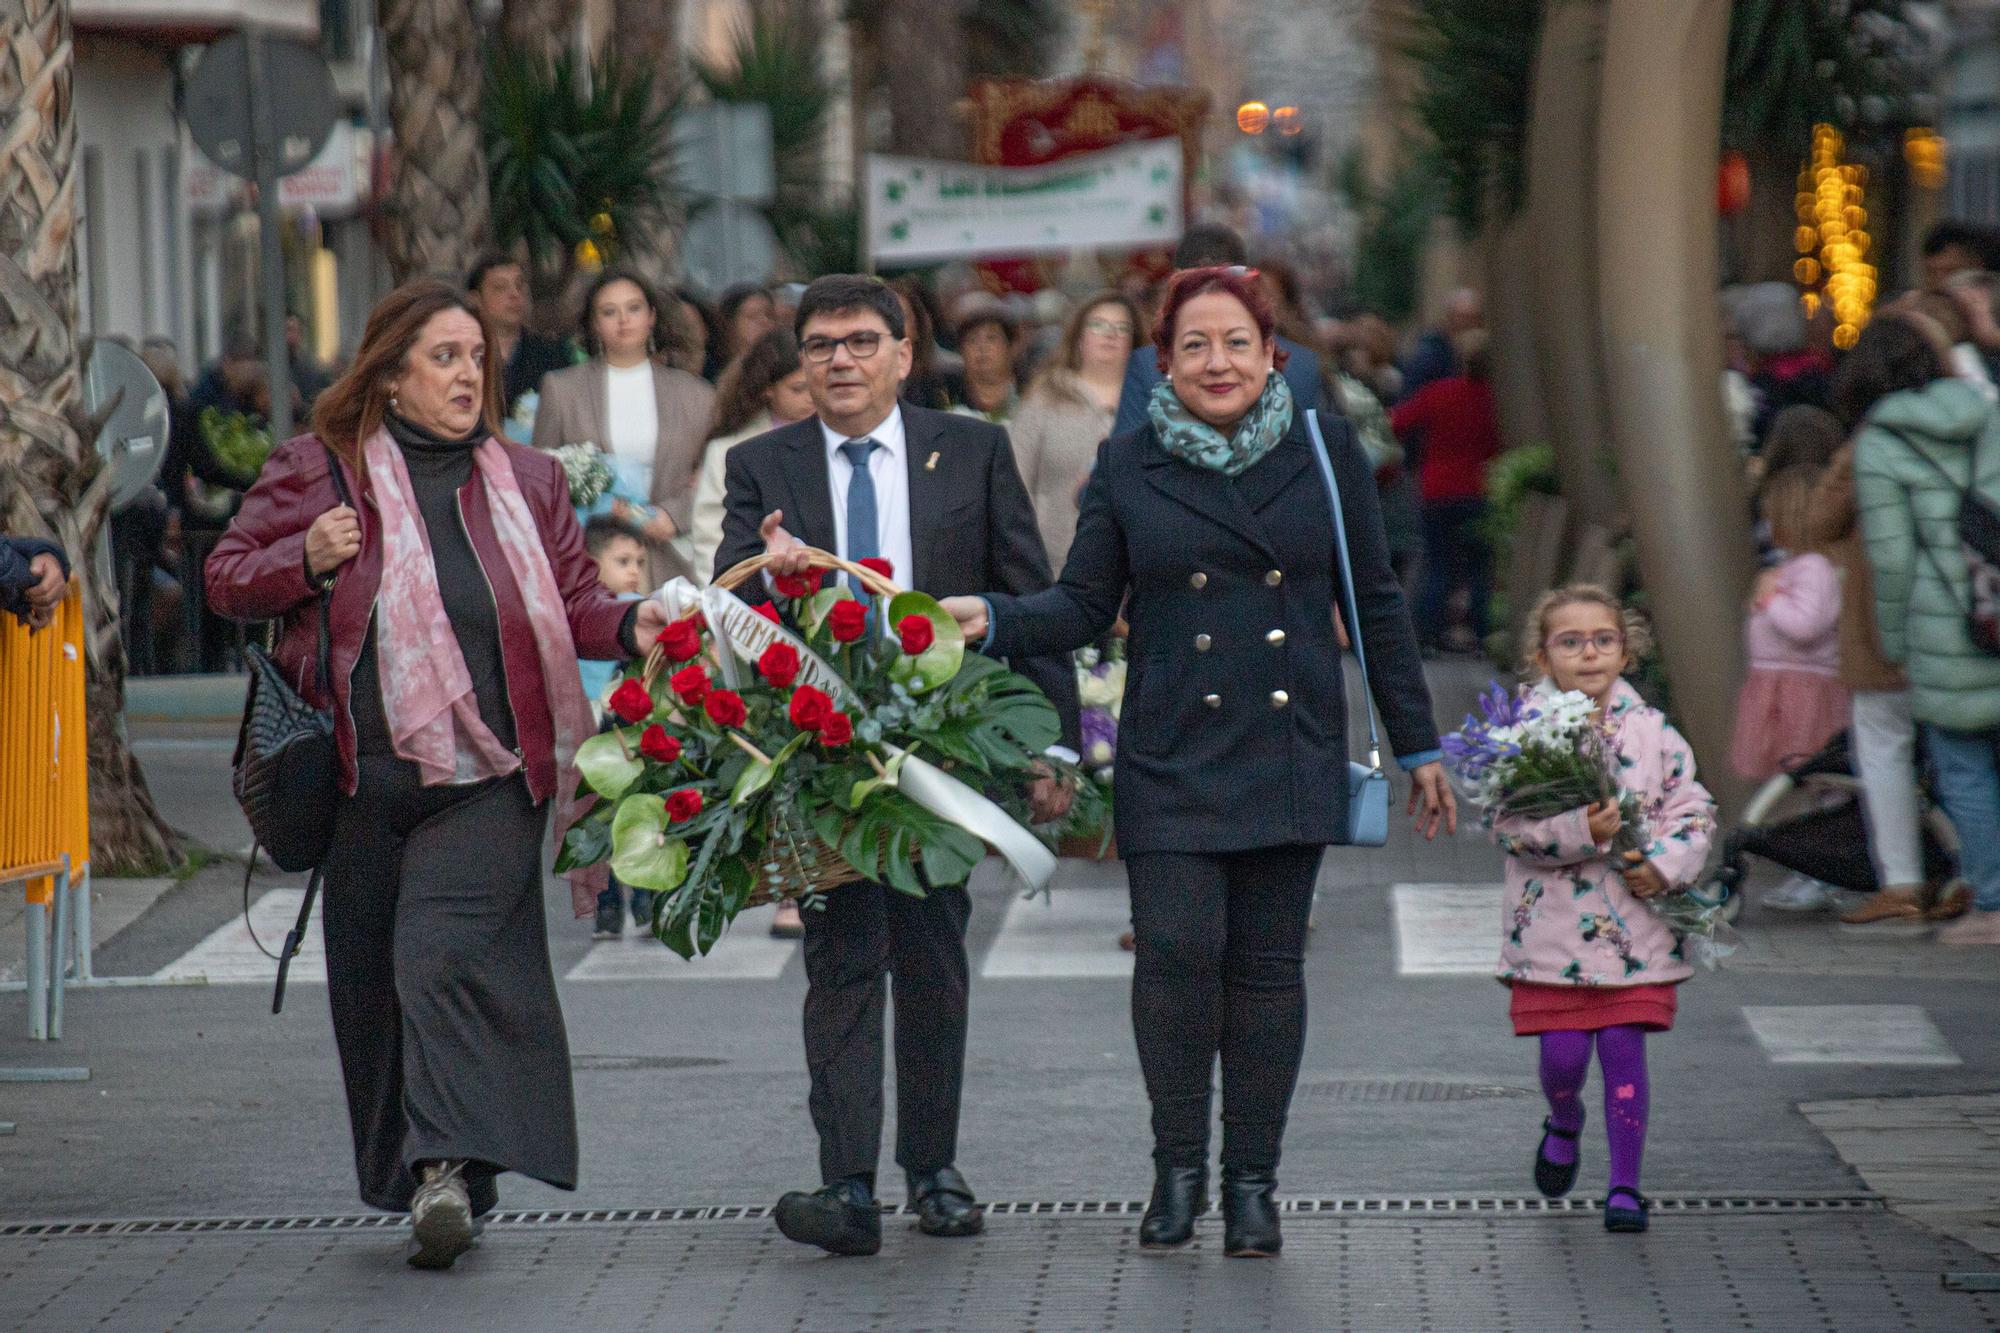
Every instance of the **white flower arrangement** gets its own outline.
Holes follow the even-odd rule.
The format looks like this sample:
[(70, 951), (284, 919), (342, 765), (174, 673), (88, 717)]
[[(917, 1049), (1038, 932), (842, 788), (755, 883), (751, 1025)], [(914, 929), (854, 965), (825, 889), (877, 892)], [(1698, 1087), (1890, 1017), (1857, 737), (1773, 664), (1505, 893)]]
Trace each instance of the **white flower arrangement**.
[(579, 508), (586, 509), (595, 504), (615, 482), (615, 475), (604, 453), (592, 442), (582, 442), (559, 447), (555, 452), (564, 469), (569, 485), (571, 503)]

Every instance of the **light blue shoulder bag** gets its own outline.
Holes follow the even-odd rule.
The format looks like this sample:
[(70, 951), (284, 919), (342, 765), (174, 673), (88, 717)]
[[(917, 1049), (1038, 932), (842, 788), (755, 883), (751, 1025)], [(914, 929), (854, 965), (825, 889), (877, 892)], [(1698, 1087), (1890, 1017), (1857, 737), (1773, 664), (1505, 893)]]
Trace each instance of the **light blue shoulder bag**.
[(1382, 766), (1375, 707), (1368, 671), (1362, 626), (1357, 607), (1340, 493), (1315, 409), (1306, 411), (1308, 429), (1331, 508), (1344, 592), (1346, 625), (1362, 673), (1369, 732), (1369, 763), (1349, 762), (1348, 844), (1360, 846), (1384, 846), (1389, 836), (1390, 782)]

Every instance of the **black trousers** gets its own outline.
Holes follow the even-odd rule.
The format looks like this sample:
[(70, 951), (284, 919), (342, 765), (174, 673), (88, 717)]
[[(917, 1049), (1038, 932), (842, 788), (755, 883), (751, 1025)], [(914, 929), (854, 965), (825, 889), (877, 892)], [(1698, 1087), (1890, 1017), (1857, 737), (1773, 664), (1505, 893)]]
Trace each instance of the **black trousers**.
[(880, 884), (865, 882), (841, 886), (825, 894), (823, 909), (805, 911), (804, 955), (808, 984), (803, 1016), (804, 1043), (810, 1078), (809, 1108), (819, 1139), (823, 1182), (859, 1175), (873, 1178), (880, 1155), (884, 1114), (884, 1021), (889, 976), (894, 977), (897, 1134), (895, 1161), (912, 1175), (932, 1171), (955, 1162), (966, 1034), (969, 969), (964, 943), (971, 902), (963, 887), (933, 889), (921, 900)]
[(324, 919), (330, 1003), (350, 1111), (361, 1197), (373, 1207), (407, 1210), (422, 1162), (465, 1158), (474, 1208), (486, 1212), (495, 1203), (494, 1175), (511, 1169), (568, 1189), (577, 1181), (577, 1145), (568, 1047), (547, 948), (540, 859), (547, 809), (535, 805), (520, 774), (466, 787), (423, 787), (414, 765), (393, 756), (363, 755), (356, 794), (340, 802), (325, 880)]
[(1160, 1166), (1199, 1166), (1207, 1162), (1213, 1070), (1220, 1055), (1222, 1075), (1223, 1166), (1274, 1170), (1302, 1055), (1306, 1020), (1303, 949), (1321, 846), (1283, 846), (1228, 854), (1140, 853), (1127, 857), (1137, 954), (1131, 1002), (1138, 1055), (1151, 1105), (1156, 1161)]

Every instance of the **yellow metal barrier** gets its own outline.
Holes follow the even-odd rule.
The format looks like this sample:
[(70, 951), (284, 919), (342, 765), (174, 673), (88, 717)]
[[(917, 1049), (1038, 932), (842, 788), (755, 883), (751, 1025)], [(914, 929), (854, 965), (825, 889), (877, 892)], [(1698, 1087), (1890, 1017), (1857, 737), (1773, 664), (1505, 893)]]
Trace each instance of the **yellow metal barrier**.
[(0, 884), (23, 883), (27, 907), (29, 1034), (34, 1039), (60, 1038), (64, 974), (68, 968), (73, 899), (79, 886), (87, 893), (89, 846), (85, 703), (84, 627), (79, 593), (74, 585), (49, 626), (32, 633), (13, 615), (0, 614)]

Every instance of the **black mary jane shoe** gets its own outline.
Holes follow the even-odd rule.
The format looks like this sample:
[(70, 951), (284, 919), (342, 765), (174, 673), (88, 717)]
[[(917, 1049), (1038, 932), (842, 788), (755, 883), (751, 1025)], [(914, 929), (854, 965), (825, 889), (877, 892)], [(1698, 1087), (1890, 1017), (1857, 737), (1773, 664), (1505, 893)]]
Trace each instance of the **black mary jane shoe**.
[[(1650, 1202), (1636, 1190), (1620, 1186), (1611, 1190), (1604, 1203), (1603, 1208), (1605, 1231), (1613, 1233), (1643, 1233), (1648, 1230)], [(1632, 1201), (1632, 1207), (1616, 1202), (1622, 1197)]]
[(1156, 1168), (1156, 1179), (1150, 1202), (1139, 1226), (1139, 1245), (1142, 1250), (1162, 1250), (1178, 1248), (1192, 1239), (1197, 1218), (1207, 1209), (1207, 1171), (1205, 1166), (1163, 1166)]
[(1580, 1167), (1580, 1154), (1574, 1156), (1568, 1164), (1560, 1164), (1549, 1159), (1545, 1152), (1549, 1138), (1554, 1137), (1574, 1144), (1579, 1140), (1580, 1130), (1565, 1130), (1555, 1126), (1550, 1119), (1545, 1118), (1542, 1125), (1544, 1133), (1536, 1151), (1533, 1173), (1535, 1184), (1542, 1195), (1550, 1199), (1564, 1197), (1574, 1186)]
[(864, 1256), (876, 1254), (881, 1248), (880, 1208), (868, 1190), (858, 1182), (845, 1179), (812, 1192), (794, 1191), (783, 1195), (773, 1213), (778, 1228), (787, 1238), (842, 1256)]
[(1275, 1173), (1270, 1170), (1233, 1169), (1225, 1167), (1222, 1173), (1222, 1207), (1224, 1218), (1224, 1252), (1226, 1257), (1273, 1257), (1281, 1251), (1282, 1243), (1278, 1213), (1274, 1198), (1276, 1183)]
[(984, 1231), (984, 1213), (970, 1187), (955, 1167), (947, 1166), (931, 1172), (911, 1175), (908, 1180), (909, 1196), (918, 1218), (917, 1227), (923, 1234), (944, 1239), (977, 1235)]

